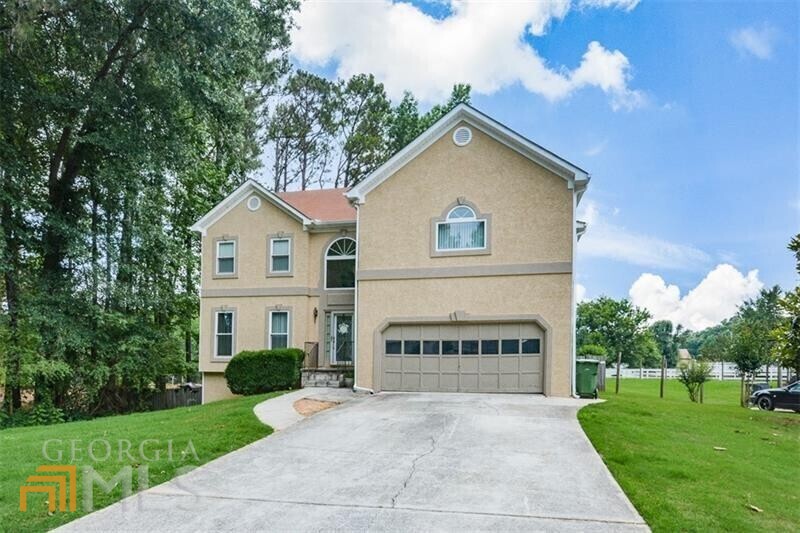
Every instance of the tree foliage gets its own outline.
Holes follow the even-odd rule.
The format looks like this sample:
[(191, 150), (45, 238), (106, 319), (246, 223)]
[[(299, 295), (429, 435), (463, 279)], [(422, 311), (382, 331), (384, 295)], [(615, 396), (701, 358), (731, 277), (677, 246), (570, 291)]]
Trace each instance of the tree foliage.
[[(795, 376), (800, 376), (800, 285), (784, 295), (778, 303), (783, 314), (783, 318), (773, 331), (772, 336), (774, 343), (774, 352), (779, 363), (785, 367), (793, 369)], [(788, 246), (795, 256), (797, 272), (800, 276), (800, 233), (793, 238)]]
[(647, 327), (647, 322), (650, 317), (649, 313), (632, 305), (627, 299), (617, 300), (606, 297), (600, 297), (596, 299), (578, 304), (577, 313), (577, 343), (580, 347), (585, 344), (596, 344), (604, 347), (608, 353), (608, 363), (615, 363), (618, 351), (622, 353), (622, 362), (631, 366), (637, 366), (655, 355), (659, 359), (657, 347)]
[(369, 74), (358, 74), (349, 79), (332, 82), (313, 74), (299, 70), (290, 73), (262, 111), (265, 128), (266, 155), (273, 174), (270, 187), (275, 191), (323, 186), (348, 187), (355, 185), (457, 105), (470, 102), (470, 85), (456, 84), (447, 102), (433, 106), (427, 113), (420, 113), (416, 99), (408, 92), (394, 108), (388, 99), (382, 84)]
[(257, 108), (287, 67), (282, 51), (287, 45), (293, 0), (206, 2), (184, 0), (58, 1), (7, 3), (0, 10), (0, 259), (1, 286), (0, 337), (7, 389), (6, 410), (19, 408), (22, 390), (35, 390), (36, 402), (52, 404), (55, 408), (88, 412), (119, 411), (138, 407), (143, 394), (170, 374), (188, 373), (187, 363), (196, 353), (197, 266), (198, 244), (188, 227), (257, 166)]

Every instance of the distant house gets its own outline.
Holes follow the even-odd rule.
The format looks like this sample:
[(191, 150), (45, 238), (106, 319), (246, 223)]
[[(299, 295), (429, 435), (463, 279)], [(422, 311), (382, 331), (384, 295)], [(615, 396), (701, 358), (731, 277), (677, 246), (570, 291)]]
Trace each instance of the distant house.
[(694, 359), (693, 355), (686, 349), (678, 349), (678, 357), (676, 367), (686, 366), (690, 364)]

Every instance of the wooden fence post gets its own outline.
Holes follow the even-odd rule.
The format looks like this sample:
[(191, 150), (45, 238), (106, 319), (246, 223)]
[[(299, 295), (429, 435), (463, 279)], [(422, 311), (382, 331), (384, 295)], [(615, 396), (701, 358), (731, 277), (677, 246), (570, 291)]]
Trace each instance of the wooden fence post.
[(664, 398), (664, 392), (666, 372), (666, 358), (662, 355), (661, 373), (660, 384), (660, 398)]
[(616, 367), (616, 383), (615, 394), (619, 393), (620, 384), (621, 360), (621, 351), (618, 352)]

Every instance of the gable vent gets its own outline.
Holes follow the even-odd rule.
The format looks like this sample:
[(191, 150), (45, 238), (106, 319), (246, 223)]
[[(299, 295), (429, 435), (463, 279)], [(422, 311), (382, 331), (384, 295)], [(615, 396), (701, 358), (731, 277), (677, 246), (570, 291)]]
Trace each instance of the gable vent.
[(472, 130), (467, 127), (459, 127), (454, 131), (453, 135), (453, 139), (454, 143), (458, 146), (464, 146), (470, 143), (472, 139)]
[(254, 195), (250, 197), (247, 201), (247, 206), (249, 210), (254, 211), (258, 210), (259, 209), (261, 205), (261, 201), (259, 197)]

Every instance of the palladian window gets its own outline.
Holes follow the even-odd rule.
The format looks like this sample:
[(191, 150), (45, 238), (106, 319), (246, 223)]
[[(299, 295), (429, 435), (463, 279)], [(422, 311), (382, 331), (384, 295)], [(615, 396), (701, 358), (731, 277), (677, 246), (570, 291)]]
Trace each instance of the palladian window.
[(326, 253), (325, 264), (325, 285), (326, 289), (346, 289), (355, 287), (356, 241), (351, 238), (343, 237), (330, 244)]
[(477, 218), (475, 212), (469, 207), (462, 204), (451, 209), (444, 221), (438, 222), (436, 229), (436, 251), (460, 250), (478, 250), (486, 248), (486, 220)]

